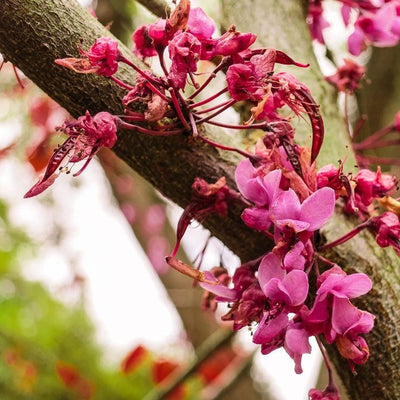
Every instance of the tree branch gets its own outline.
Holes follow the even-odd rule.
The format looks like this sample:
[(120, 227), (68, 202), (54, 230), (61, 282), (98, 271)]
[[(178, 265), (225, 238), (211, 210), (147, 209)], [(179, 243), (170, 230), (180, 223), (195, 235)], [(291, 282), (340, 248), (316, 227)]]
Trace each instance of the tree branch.
[[(78, 45), (88, 49), (97, 38), (111, 34), (74, 0), (9, 0), (0, 4), (0, 50), (6, 58), (17, 66), (42, 89), (75, 117), (82, 115), (88, 110), (93, 113), (105, 110), (117, 115), (123, 112), (121, 100), (125, 92), (111, 81), (99, 76), (76, 74), (55, 64), (54, 59), (78, 55)], [(233, 172), (236, 164), (241, 157), (215, 149), (199, 141), (182, 136), (168, 137), (152, 137), (128, 131), (121, 131), (114, 152), (166, 196), (183, 207), (188, 204), (191, 198), (191, 185), (196, 177), (202, 177), (210, 182), (215, 181), (222, 176), (226, 176), (229, 185), (234, 188)], [(208, 218), (205, 225), (230, 248), (243, 258), (248, 259), (263, 253), (272, 244), (264, 236), (245, 227), (239, 218), (244, 205), (235, 204), (230, 211), (230, 217), (223, 220), (217, 217)], [(218, 142), (233, 146), (239, 145), (234, 138), (230, 138), (216, 130), (207, 130), (204, 134)], [(128, 82), (135, 82), (135, 76), (132, 71), (122, 66), (116, 76)], [(145, 68), (141, 62), (133, 57), (129, 50), (121, 44), (120, 48), (131, 61)]]
[[(97, 76), (77, 75), (54, 64), (54, 59), (78, 55), (77, 47), (83, 39), (82, 47), (87, 48), (99, 37), (110, 34), (73, 0), (7, 0), (0, 2), (0, 51), (46, 92), (75, 116), (82, 115), (87, 108), (92, 114), (104, 110), (117, 114), (122, 112), (120, 100), (124, 92), (112, 82)], [(376, 327), (368, 337), (372, 358), (360, 368), (357, 376), (353, 377), (341, 359), (335, 359), (335, 363), (352, 399), (387, 399), (400, 398), (400, 372), (397, 361), (400, 350), (400, 306), (399, 302), (400, 284), (399, 261), (391, 251), (385, 251), (377, 247), (369, 234), (352, 239), (351, 243), (329, 251), (329, 258), (352, 272), (366, 272), (374, 281), (374, 291), (360, 300), (359, 306), (377, 315)], [(114, 149), (115, 153), (148, 180), (165, 195), (183, 207), (189, 203), (191, 195), (190, 186), (196, 176), (202, 177), (211, 182), (224, 175), (230, 185), (234, 186), (233, 174), (234, 168), (240, 157), (212, 148), (191, 138), (180, 136), (165, 138), (156, 138), (122, 131)], [(225, 17), (241, 14), (243, 18), (250, 14), (251, 18), (244, 28), (271, 27), (276, 33), (264, 31), (259, 38), (268, 46), (275, 46), (301, 61), (313, 60), (308, 33), (305, 26), (302, 5), (298, 0), (252, 0), (243, 14), (243, 2), (227, 0), (224, 10)], [(235, 205), (226, 219), (213, 218), (207, 220), (207, 227), (239, 256), (246, 260), (265, 253), (271, 245), (265, 237), (246, 228), (239, 218), (243, 205)], [(323, 163), (334, 162), (343, 157), (346, 146), (341, 134), (344, 130), (337, 112), (332, 91), (324, 85), (317, 69), (312, 69), (310, 82), (296, 70), (296, 75), (303, 79), (320, 103), (327, 126), (327, 140), (322, 153)], [(323, 238), (330, 241), (340, 236), (352, 227), (352, 223), (338, 213), (323, 230)], [(210, 138), (228, 145), (236, 145), (219, 132), (206, 131)], [(118, 77), (133, 83), (135, 78), (131, 71), (121, 68)], [(128, 50), (121, 45), (124, 53), (135, 63), (140, 63), (130, 55)], [(283, 42), (290, 44), (289, 48), (282, 46)], [(290, 25), (286, 22), (290, 15)], [(303, 127), (305, 136), (309, 134)]]

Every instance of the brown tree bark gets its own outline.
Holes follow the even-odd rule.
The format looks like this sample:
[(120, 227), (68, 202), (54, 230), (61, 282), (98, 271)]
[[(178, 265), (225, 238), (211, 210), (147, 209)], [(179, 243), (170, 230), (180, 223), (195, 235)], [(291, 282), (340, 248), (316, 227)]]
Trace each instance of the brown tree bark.
[[(78, 55), (77, 46), (83, 38), (83, 48), (89, 47), (97, 37), (110, 34), (73, 0), (3, 0), (0, 4), (0, 51), (52, 97), (75, 116), (82, 115), (87, 109), (94, 113), (105, 109), (115, 114), (121, 113), (120, 98), (124, 91), (102, 77), (77, 75), (54, 64), (54, 59)], [(396, 363), (400, 351), (399, 262), (391, 250), (386, 251), (377, 247), (370, 235), (365, 234), (329, 252), (330, 259), (345, 267), (348, 272), (365, 272), (373, 279), (374, 285), (373, 291), (358, 302), (361, 307), (377, 315), (376, 326), (368, 338), (372, 358), (366, 364), (359, 368), (357, 377), (352, 376), (345, 362), (333, 354), (335, 364), (345, 384), (351, 399), (387, 399), (400, 398), (400, 371)], [(233, 169), (239, 158), (216, 150), (185, 137), (155, 138), (121, 131), (114, 152), (132, 167), (138, 171), (165, 195), (184, 207), (190, 201), (190, 186), (197, 175), (211, 182), (224, 175), (233, 187)], [(306, 33), (303, 11), (300, 2), (295, 0), (250, 0), (243, 3), (239, 1), (231, 2), (231, 8), (225, 8), (224, 15), (233, 17), (245, 7), (247, 13), (254, 13), (252, 21), (246, 28), (258, 28), (267, 24), (277, 31), (268, 38), (262, 33), (261, 40), (268, 45), (292, 52), (291, 56), (301, 61), (313, 60), (309, 37)], [(210, 218), (206, 226), (244, 261), (266, 252), (271, 244), (262, 236), (244, 227), (240, 220), (241, 205), (235, 205), (226, 219)], [(336, 137), (343, 131), (332, 94), (322, 82), (317, 70), (312, 75), (310, 87), (314, 95), (321, 104), (327, 128), (327, 141), (322, 153), (323, 162), (336, 162), (338, 158), (343, 158), (344, 139)], [(338, 213), (322, 231), (324, 239), (330, 241), (348, 230), (354, 224)], [(232, 138), (228, 139), (220, 132), (206, 131), (208, 136), (232, 143)], [(118, 76), (134, 83), (134, 74), (122, 68)], [(281, 46), (277, 39), (286, 37), (285, 42), (293, 45), (289, 49)], [(242, 5), (235, 8), (234, 3)]]

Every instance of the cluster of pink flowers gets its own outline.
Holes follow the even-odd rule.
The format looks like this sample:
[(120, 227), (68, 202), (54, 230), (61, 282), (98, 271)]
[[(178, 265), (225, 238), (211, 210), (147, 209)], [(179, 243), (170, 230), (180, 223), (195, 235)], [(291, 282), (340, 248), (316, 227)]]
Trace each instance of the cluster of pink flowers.
[[(351, 54), (357, 56), (369, 45), (380, 47), (387, 47), (394, 46), (400, 41), (400, 2), (397, 0), (337, 0), (342, 3), (341, 14), (346, 27), (353, 21), (352, 13), (356, 14), (354, 22), (354, 30), (348, 39), (348, 47)], [(323, 30), (330, 25), (323, 16), (322, 0), (310, 0), (308, 20), (312, 37), (321, 43), (324, 43)]]
[[(317, 291), (313, 296), (310, 292), (309, 275), (317, 255), (314, 240), (314, 232), (320, 229), (333, 214), (336, 201), (335, 188), (328, 185), (318, 188), (307, 187), (308, 191), (295, 180), (289, 163), (286, 168), (273, 161), (272, 153), (276, 151), (284, 159), (284, 150), (258, 149), (265, 155), (256, 162), (246, 159), (239, 164), (236, 171), (236, 181), (241, 194), (254, 205), (245, 209), (242, 216), (245, 223), (251, 228), (272, 234), (276, 246), (263, 257), (244, 264), (236, 270), (232, 278), (233, 287), (229, 287), (230, 279), (222, 279), (220, 270), (206, 272), (207, 281), (199, 284), (208, 291), (206, 304), (210, 306), (213, 301), (230, 303), (230, 310), (223, 320), (233, 320), (235, 330), (247, 326), (254, 326), (253, 342), (260, 345), (264, 355), (282, 346), (294, 360), (296, 373), (302, 373), (301, 361), (302, 355), (311, 351), (309, 337), (323, 334), (328, 343), (335, 343), (343, 357), (347, 358), (351, 366), (365, 363), (368, 358), (368, 346), (362, 335), (372, 330), (374, 318), (370, 313), (357, 309), (349, 300), (367, 293), (371, 288), (371, 280), (363, 273), (348, 275), (336, 264), (319, 276), (317, 280)], [(312, 168), (303, 163), (302, 170), (309, 176)]]
[[(343, 174), (343, 164), (338, 168), (330, 164), (316, 171), (315, 163), (324, 139), (324, 124), (317, 105), (306, 86), (286, 72), (274, 73), (275, 63), (306, 67), (279, 50), (267, 48), (251, 48), (257, 37), (251, 33), (239, 33), (233, 25), (223, 36), (214, 39), (215, 23), (199, 8), (190, 8), (190, 0), (182, 0), (169, 17), (140, 27), (133, 33), (134, 53), (145, 61), (150, 57), (157, 57), (164, 75), (158, 76), (135, 65), (119, 51), (117, 42), (107, 37), (98, 39), (88, 51), (81, 50), (81, 57), (55, 60), (61, 65), (80, 73), (95, 73), (111, 79), (128, 91), (122, 100), (125, 113), (116, 117), (104, 111), (92, 117), (89, 113), (58, 128), (69, 137), (54, 153), (43, 175), (25, 197), (36, 196), (52, 184), (60, 171), (70, 171), (69, 165), (84, 160), (84, 165), (75, 175), (80, 174), (101, 147), (112, 147), (117, 139), (117, 127), (148, 135), (163, 136), (185, 134), (218, 148), (239, 153), (246, 158), (237, 166), (235, 177), (239, 193), (229, 188), (223, 177), (212, 185), (199, 178), (194, 181), (192, 202), (187, 206), (178, 224), (176, 245), (167, 260), (170, 266), (198, 281), (205, 290), (204, 307), (215, 308), (217, 302), (229, 302), (230, 310), (222, 319), (233, 322), (233, 330), (248, 326), (253, 328), (253, 342), (261, 345), (262, 354), (267, 354), (282, 346), (294, 360), (296, 373), (302, 373), (302, 355), (311, 351), (309, 337), (315, 336), (323, 349), (318, 336), (324, 336), (327, 344), (335, 344), (352, 369), (366, 362), (369, 355), (368, 345), (363, 336), (373, 328), (374, 315), (354, 307), (350, 300), (365, 294), (371, 289), (371, 280), (363, 273), (346, 274), (340, 267), (322, 256), (320, 252), (347, 241), (366, 227), (374, 234), (380, 247), (392, 246), (400, 255), (400, 225), (398, 215), (400, 207), (389, 195), (397, 184), (396, 180), (379, 169), (376, 173), (362, 168), (355, 176)], [(226, 215), (232, 201), (246, 204), (241, 217), (248, 227), (262, 232), (274, 242), (274, 247), (261, 257), (242, 264), (231, 277), (223, 267), (217, 267), (209, 271), (196, 270), (176, 258), (181, 239), (192, 219), (202, 220), (209, 214)], [(353, 52), (360, 51), (363, 42), (383, 43), (397, 33), (397, 16), (389, 27), (382, 28), (382, 13), (397, 12), (396, 1), (386, 1), (378, 11), (374, 1), (343, 1), (343, 15), (347, 23), (351, 7), (359, 10), (353, 40)], [(198, 127), (204, 123), (234, 129), (261, 129), (265, 133), (253, 153), (215, 143), (206, 137)], [(342, 204), (344, 211), (360, 216), (361, 224), (343, 237), (318, 248), (315, 235), (332, 216), (337, 203)], [(342, 70), (329, 79), (340, 91), (353, 92), (365, 70), (348, 60)], [(213, 118), (240, 101), (247, 101), (252, 105), (248, 121), (238, 125), (223, 123)], [(312, 136), (311, 150), (295, 143), (295, 130), (291, 123), (293, 115), (304, 114), (309, 119)], [(324, 25), (321, 0), (310, 1), (309, 21), (314, 37), (321, 41)], [(137, 71), (137, 78), (133, 87), (114, 76), (121, 61)], [(226, 71), (226, 87), (206, 98), (199, 97), (221, 71)], [(199, 62), (212, 60), (219, 62), (201, 85), (196, 82)], [(310, 398), (340, 398), (331, 380), (324, 392), (311, 390)], [(377, 203), (386, 207), (387, 212), (377, 213)], [(292, 111), (291, 115), (279, 113), (283, 106)], [(228, 99), (212, 105), (224, 94), (230, 95)], [(167, 51), (171, 62), (169, 68), (164, 61)], [(326, 266), (320, 274), (318, 260)], [(308, 285), (311, 279), (315, 279), (315, 285)]]
[(54, 183), (60, 172), (65, 172), (70, 173), (71, 170), (68, 164), (74, 164), (81, 161), (86, 160), (83, 166), (73, 176), (77, 176), (82, 173), (90, 161), (102, 147), (113, 147), (117, 139), (117, 126), (115, 118), (109, 112), (101, 112), (92, 117), (88, 111), (85, 116), (81, 116), (75, 121), (66, 121), (61, 127), (56, 128), (61, 132), (65, 133), (68, 137), (64, 143), (57, 148), (52, 156), (44, 173), (39, 180), (24, 196), (26, 198), (38, 195)]

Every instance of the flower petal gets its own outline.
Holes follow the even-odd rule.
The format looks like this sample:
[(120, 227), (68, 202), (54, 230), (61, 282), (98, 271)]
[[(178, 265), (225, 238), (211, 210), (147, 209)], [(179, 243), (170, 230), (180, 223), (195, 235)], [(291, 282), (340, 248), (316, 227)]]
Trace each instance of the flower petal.
[(299, 220), (311, 223), (307, 230), (314, 231), (321, 228), (328, 220), (334, 212), (335, 202), (335, 191), (329, 187), (325, 187), (320, 189), (315, 192), (303, 202), (301, 206)]
[(263, 231), (268, 230), (272, 223), (269, 217), (269, 213), (267, 209), (263, 208), (248, 208), (243, 211), (242, 216), (243, 221), (251, 228), (259, 231)]

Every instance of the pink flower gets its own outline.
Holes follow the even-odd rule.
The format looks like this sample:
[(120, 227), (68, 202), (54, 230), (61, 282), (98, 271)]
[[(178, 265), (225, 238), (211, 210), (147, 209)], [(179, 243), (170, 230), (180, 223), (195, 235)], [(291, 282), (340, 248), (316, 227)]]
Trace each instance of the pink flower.
[(375, 13), (371, 12), (361, 15), (356, 22), (354, 33), (349, 38), (348, 43), (350, 53), (357, 56), (361, 53), (366, 44), (371, 44), (380, 47), (384, 47), (395, 46), (398, 42), (400, 38), (400, 18), (397, 13), (397, 6), (392, 2), (388, 2), (381, 6)]
[(238, 101), (245, 100), (256, 101), (260, 101), (265, 93), (265, 89), (266, 85), (258, 80), (254, 76), (254, 69), (250, 65), (242, 64), (234, 64), (229, 67), (227, 72), (226, 77), (229, 92), (232, 98)]
[(81, 50), (81, 54), (85, 57), (79, 58), (70, 58), (56, 59), (54, 63), (70, 69), (77, 73), (89, 74), (90, 73), (96, 73), (99, 75), (103, 75), (108, 77), (114, 74), (118, 68), (118, 61), (120, 54), (118, 48), (118, 43), (110, 37), (103, 37), (96, 40), (95, 44), (91, 47), (89, 51), (85, 51)]
[(266, 49), (265, 53), (252, 55), (249, 60), (242, 64), (234, 64), (230, 66), (227, 72), (227, 80), (229, 92), (234, 99), (240, 101), (240, 100), (261, 101), (266, 93), (269, 92), (266, 81), (266, 79), (273, 71), (277, 59), (283, 61), (283, 63), (296, 63), (285, 54), (281, 52), (277, 53), (274, 49)]
[(354, 61), (350, 59), (344, 59), (344, 64), (337, 69), (336, 73), (330, 76), (326, 77), (326, 80), (337, 88), (338, 91), (349, 93), (353, 93), (359, 86), (360, 80), (364, 77), (365, 73), (365, 67), (358, 64)]
[(237, 32), (233, 25), (226, 33), (216, 40), (214, 51), (214, 55), (218, 55), (225, 56), (235, 55), (247, 49), (254, 43), (256, 39), (256, 35), (249, 33), (243, 33)]
[(335, 343), (341, 355), (349, 361), (353, 374), (354, 372), (354, 364), (359, 365), (365, 364), (369, 357), (369, 347), (366, 341), (363, 337), (359, 336), (353, 336), (355, 337), (347, 336), (340, 336), (340, 335), (336, 337)]
[(164, 19), (159, 19), (154, 23), (149, 25), (148, 30), (148, 34), (153, 41), (153, 44), (156, 50), (158, 51), (165, 48), (167, 46), (168, 42), (172, 37), (172, 36), (167, 34), (166, 29), (166, 20)]
[(303, 354), (307, 354), (311, 353), (311, 347), (308, 339), (310, 335), (301, 322), (294, 322), (294, 320), (291, 320), (288, 325), (285, 336), (284, 347), (289, 356), (294, 360), (295, 364), (295, 373), (300, 374), (303, 372), (301, 364)]
[(369, 291), (372, 286), (371, 280), (365, 274), (357, 273), (348, 276), (340, 267), (336, 266), (323, 273), (318, 279), (317, 284), (317, 295), (312, 308), (306, 319), (308, 329), (315, 334), (323, 333), (328, 343), (332, 343), (338, 335), (351, 337), (355, 337), (360, 334), (369, 332), (373, 328), (374, 315), (358, 309), (350, 303), (349, 299), (361, 296)]
[(326, 223), (333, 213), (335, 204), (335, 194), (334, 190), (328, 187), (320, 188), (310, 196), (301, 204), (296, 193), (290, 188), (286, 191), (281, 192), (270, 207), (270, 217), (277, 228), (282, 229), (289, 226), (294, 232), (298, 233), (304, 231), (312, 232), (321, 228)]
[(400, 253), (400, 224), (398, 216), (392, 212), (388, 211), (377, 217), (373, 218), (373, 222), (372, 229), (377, 233), (376, 240), (379, 246), (384, 247), (392, 246), (399, 255)]
[(179, 248), (180, 242), (184, 234), (192, 219), (202, 220), (207, 216), (215, 213), (221, 216), (227, 215), (228, 206), (228, 202), (238, 198), (238, 193), (232, 190), (226, 185), (226, 179), (223, 177), (213, 184), (209, 184), (204, 180), (197, 177), (192, 185), (193, 193), (192, 200), (185, 209), (178, 223), (177, 230), (177, 238), (175, 246), (171, 254), (171, 258), (175, 256)]
[(139, 56), (143, 58), (150, 57), (157, 55), (157, 52), (153, 44), (153, 40), (149, 34), (149, 25), (142, 25), (134, 31), (133, 36), (132, 34), (132, 39), (134, 43), (134, 53)]
[(340, 396), (336, 386), (333, 387), (329, 386), (322, 391), (318, 389), (310, 389), (308, 395), (310, 399), (311, 400), (340, 400)]
[(117, 71), (118, 67), (118, 54), (119, 56), (118, 44), (115, 40), (110, 37), (103, 37), (96, 40), (95, 44), (91, 47), (89, 51), (84, 53), (88, 58), (92, 66), (98, 67), (97, 74), (106, 76), (108, 77), (112, 75)]
[(101, 112), (92, 117), (88, 111), (85, 116), (79, 117), (76, 121), (70, 122), (66, 122), (58, 129), (68, 135), (69, 137), (61, 146), (56, 149), (53, 155), (50, 159), (46, 170), (44, 174), (36, 184), (25, 194), (25, 198), (38, 195), (51, 185), (58, 176), (57, 172), (59, 168), (69, 170), (66, 166), (59, 167), (66, 158), (68, 163), (75, 163), (86, 159), (86, 162), (80, 170), (73, 175), (77, 176), (84, 171), (90, 161), (102, 147), (113, 147), (117, 139), (117, 126), (115, 117), (107, 112)]
[[(227, 301), (225, 302), (233, 301), (238, 299), (239, 292), (235, 289), (229, 288), (218, 280), (210, 271), (205, 271), (205, 278), (208, 282), (203, 282), (199, 282), (199, 286), (211, 293), (215, 295), (217, 301)], [(215, 282), (213, 284), (209, 282)]]
[(320, 168), (317, 173), (317, 187), (319, 188), (326, 187), (330, 187), (335, 190), (336, 196), (338, 197), (343, 185), (340, 178), (343, 172), (341, 168), (336, 168), (333, 164), (329, 164)]
[(250, 227), (261, 231), (266, 230), (270, 227), (271, 223), (268, 209), (276, 197), (281, 191), (279, 187), (282, 174), (280, 170), (275, 170), (270, 172), (263, 176), (262, 168), (257, 169), (252, 165), (250, 159), (245, 159), (238, 166), (235, 173), (235, 178), (239, 189), (243, 196), (254, 203), (257, 207), (245, 209), (242, 215), (244, 222)]
[(324, 44), (325, 42), (323, 36), (323, 30), (329, 26), (329, 24), (323, 16), (323, 10), (321, 0), (315, 0), (312, 2), (310, 2), (307, 19), (307, 23), (309, 27), (312, 38), (318, 41), (319, 43)]
[(266, 175), (261, 168), (255, 168), (249, 159), (246, 159), (241, 161), (237, 167), (235, 173), (235, 179), (240, 192), (247, 199), (251, 201), (258, 206), (263, 206), (270, 205), (281, 191), (279, 188), (282, 174), (280, 170), (276, 170), (269, 172)]
[(183, 32), (175, 35), (168, 45), (169, 53), (172, 63), (168, 77), (170, 83), (174, 88), (183, 89), (186, 84), (186, 77), (189, 72), (195, 72), (197, 69), (197, 62), (199, 59), (199, 55), (201, 48), (201, 43), (195, 36), (187, 32)]
[(285, 305), (291, 309), (299, 306), (303, 304), (308, 294), (308, 278), (306, 273), (299, 269), (293, 269), (288, 272), (281, 267), (281, 261), (274, 253), (270, 252), (262, 259), (258, 273), (258, 278), (260, 286), (266, 297), (270, 299), (273, 302), (279, 302)]
[(312, 352), (308, 339), (310, 335), (300, 322), (294, 322), (294, 320), (289, 320), (287, 312), (280, 312), (279, 309), (273, 308), (266, 312), (253, 336), (253, 342), (257, 344), (261, 344), (261, 350), (262, 354), (268, 354), (277, 349), (283, 346), (288, 354), (295, 361), (295, 372), (298, 374), (302, 373), (301, 360), (303, 354)]
[(200, 40), (209, 39), (211, 38), (215, 30), (215, 24), (213, 20), (205, 14), (205, 12), (201, 8), (197, 7), (191, 9), (189, 14), (189, 18), (187, 24), (187, 32), (189, 32)]
[(388, 174), (382, 174), (380, 167), (379, 166), (376, 173), (372, 171), (365, 169), (360, 170), (357, 174), (354, 179), (357, 183), (355, 190), (356, 194), (362, 203), (366, 206), (370, 205), (373, 199), (385, 196), (396, 186), (396, 181), (394, 177)]

